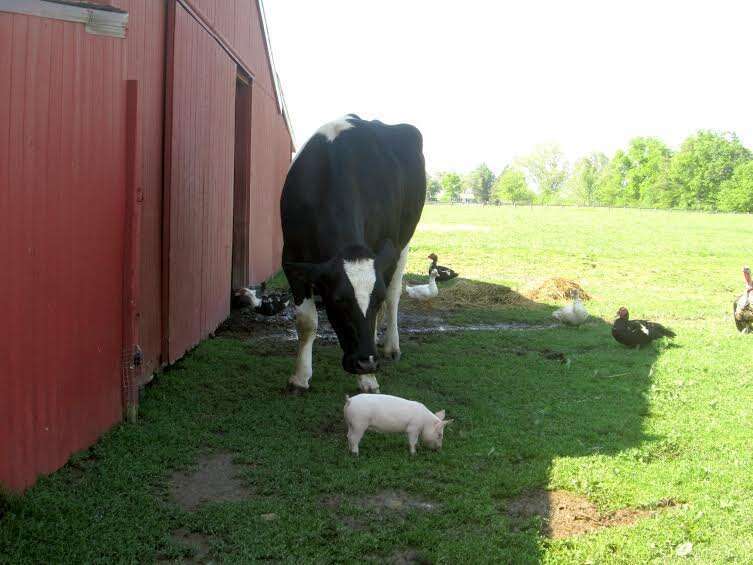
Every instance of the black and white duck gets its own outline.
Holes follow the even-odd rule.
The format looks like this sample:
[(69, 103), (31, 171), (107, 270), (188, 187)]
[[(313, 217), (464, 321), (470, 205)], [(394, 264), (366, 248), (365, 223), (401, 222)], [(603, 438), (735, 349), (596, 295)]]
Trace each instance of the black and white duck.
[(234, 290), (231, 299), (231, 303), (234, 308), (239, 308), (251, 306), (253, 309), (261, 304), (260, 293), (260, 289), (259, 285), (254, 287), (244, 287)]
[(734, 300), (733, 305), (733, 310), (735, 323), (738, 330), (742, 333), (753, 333), (753, 281), (751, 278), (751, 269), (747, 266), (743, 268), (743, 273), (745, 281), (745, 289), (743, 293)]
[(258, 288), (246, 287), (239, 289), (234, 292), (234, 299), (236, 303), (245, 306), (251, 306), (255, 313), (266, 316), (273, 316), (278, 314), (284, 310), (289, 305), (290, 301), (289, 294), (285, 292), (273, 292), (265, 293), (267, 284), (263, 283)]
[(428, 272), (431, 274), (432, 270), (436, 270), (438, 274), (436, 280), (438, 282), (445, 282), (457, 277), (458, 277), (458, 273), (448, 267), (437, 265), (438, 257), (435, 253), (431, 253), (428, 257), (431, 261)]
[(676, 335), (672, 330), (658, 323), (642, 320), (630, 320), (627, 308), (621, 307), (618, 311), (618, 316), (613, 325), (612, 330), (612, 335), (616, 341), (626, 346), (638, 348), (662, 337), (674, 338)]

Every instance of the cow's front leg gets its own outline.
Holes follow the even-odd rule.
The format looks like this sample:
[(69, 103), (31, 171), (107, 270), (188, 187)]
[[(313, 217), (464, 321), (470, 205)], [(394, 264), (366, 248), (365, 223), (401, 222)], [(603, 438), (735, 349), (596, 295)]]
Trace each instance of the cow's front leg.
[(402, 251), (399, 258), (391, 281), (388, 287), (385, 301), (386, 305), (386, 328), (383, 346), (384, 355), (390, 357), (396, 361), (400, 359), (400, 350), (398, 328), (398, 310), (399, 302), (402, 291), (403, 274), (407, 261), (408, 245)]
[(317, 312), (313, 298), (307, 298), (302, 302), (300, 306), (296, 306), (296, 326), (298, 337), (298, 350), (295, 369), (295, 373), (289, 378), (289, 385), (297, 389), (305, 390), (309, 388), (309, 383), (313, 372), (312, 365), (312, 350), (318, 326), (318, 319)]

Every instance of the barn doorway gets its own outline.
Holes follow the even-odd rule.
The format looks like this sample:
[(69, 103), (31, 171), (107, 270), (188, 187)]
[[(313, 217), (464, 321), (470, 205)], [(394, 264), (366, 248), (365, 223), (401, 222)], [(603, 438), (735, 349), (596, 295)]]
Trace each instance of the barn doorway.
[(251, 165), (250, 161), (251, 151), (251, 106), (252, 92), (250, 79), (239, 72), (236, 81), (235, 112), (234, 184), (233, 217), (232, 264), (231, 280), (232, 288), (236, 289), (245, 286), (249, 283), (250, 247), (250, 197), (251, 181), (250, 177)]

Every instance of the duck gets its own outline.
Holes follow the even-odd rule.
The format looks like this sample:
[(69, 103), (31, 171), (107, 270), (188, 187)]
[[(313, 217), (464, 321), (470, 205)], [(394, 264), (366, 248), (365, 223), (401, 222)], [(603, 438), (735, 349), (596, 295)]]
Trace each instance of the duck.
[(626, 307), (621, 307), (617, 313), (617, 318), (614, 322), (611, 333), (614, 339), (625, 346), (638, 348), (662, 337), (674, 338), (676, 335), (674, 331), (658, 323), (642, 320), (630, 320), (628, 311)]
[(284, 310), (290, 304), (289, 294), (282, 292), (274, 292), (259, 296), (267, 288), (263, 282), (259, 288), (244, 287), (235, 291), (233, 297), (236, 303), (242, 306), (251, 306), (254, 312), (266, 316), (273, 316), (278, 314)]
[(589, 315), (587, 311), (583, 305), (577, 290), (573, 290), (571, 303), (557, 310), (552, 313), (553, 318), (567, 325), (578, 326), (582, 324), (588, 319)]
[(435, 253), (431, 253), (428, 257), (431, 261), (429, 268), (429, 274), (434, 269), (438, 271), (437, 282), (445, 282), (457, 277), (458, 277), (458, 273), (448, 267), (437, 265), (438, 257)]
[(734, 320), (738, 331), (745, 334), (753, 333), (753, 281), (751, 278), (751, 269), (747, 266), (743, 268), (743, 273), (746, 285), (743, 293), (734, 300), (733, 307)]
[(261, 300), (258, 295), (259, 289), (258, 287), (243, 287), (233, 291), (231, 303), (235, 308), (250, 306), (255, 308), (261, 305)]
[(438, 288), (436, 284), (436, 281), (439, 275), (437, 269), (431, 269), (429, 276), (429, 283), (427, 284), (411, 286), (406, 286), (405, 290), (409, 297), (421, 301), (426, 301), (437, 296), (438, 294)]
[(274, 316), (286, 309), (290, 301), (283, 293), (276, 293), (269, 296), (262, 296), (261, 303), (258, 307), (254, 307), (254, 311), (259, 314), (266, 316)]

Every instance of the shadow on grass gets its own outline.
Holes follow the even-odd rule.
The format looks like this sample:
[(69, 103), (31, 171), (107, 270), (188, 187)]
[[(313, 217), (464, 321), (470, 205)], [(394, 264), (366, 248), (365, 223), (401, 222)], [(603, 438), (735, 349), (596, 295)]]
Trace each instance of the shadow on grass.
[[(404, 436), (366, 433), (358, 459), (347, 455), (342, 410), (344, 393), (353, 394), (355, 379), (342, 373), (337, 345), (316, 343), (312, 390), (300, 398), (281, 394), (294, 360), (290, 342), (278, 344), (284, 355), (257, 346), (251, 335), (223, 337), (206, 342), (158, 378), (145, 394), (139, 424), (117, 427), (87, 453), (84, 466), (75, 462), (38, 484), (0, 518), (0, 553), (14, 562), (150, 561), (183, 556), (171, 540), (182, 529), (206, 536), (212, 555), (230, 561), (353, 562), (369, 556), (385, 562), (397, 555), (411, 555), (414, 561), (529, 563), (543, 560), (544, 546), (536, 518), (525, 521), (509, 518), (507, 504), (520, 494), (553, 487), (587, 495), (598, 501), (602, 486), (577, 472), (579, 459), (607, 457), (637, 448), (646, 440), (642, 428), (651, 369), (660, 349), (628, 350), (613, 342), (606, 321), (593, 319), (583, 327), (402, 335), (403, 360), (385, 365), (379, 377), (383, 392), (421, 401), (434, 411), (443, 408), (455, 422), (447, 431), (444, 448), (439, 453), (422, 449), (411, 459)], [(182, 511), (166, 492), (171, 472), (192, 466), (204, 452), (232, 451), (243, 463), (241, 476), (251, 495), (240, 502), (210, 501), (193, 512)], [(488, 322), (550, 319), (554, 306), (526, 303), (482, 310)], [(373, 501), (387, 493), (402, 493), (432, 503), (432, 512), (416, 507), (375, 511)], [(459, 309), (439, 314), (471, 320), (473, 310)], [(342, 501), (335, 511), (329, 503), (336, 494)], [(404, 314), (414, 311), (407, 300)]]
[[(643, 418), (648, 414), (647, 393), (651, 383), (651, 369), (662, 348), (673, 346), (657, 344), (637, 351), (624, 348), (611, 338), (611, 323), (593, 317), (580, 328), (558, 326), (550, 330), (457, 335), (447, 339), (419, 344), (416, 356), (436, 359), (433, 366), (425, 367), (435, 374), (410, 385), (405, 396), (434, 397), (433, 407), (449, 401), (448, 412), (459, 423), (446, 439), (451, 450), (453, 442), (462, 441), (471, 455), (464, 464), (467, 474), (456, 496), (472, 491), (484, 492), (495, 520), (505, 525), (488, 531), (505, 550), (497, 551), (495, 558), (508, 562), (534, 563), (542, 559), (542, 532), (548, 528), (537, 518), (526, 520), (507, 515), (507, 507), (517, 496), (542, 490), (564, 489), (599, 500), (601, 484), (576, 477), (552, 476), (554, 462), (568, 460), (570, 468), (578, 468), (577, 458), (605, 458), (637, 449), (648, 439), (643, 432)], [(551, 319), (555, 306), (536, 302), (505, 287), (461, 279), (439, 285), (440, 298), (451, 307), (444, 314), (456, 323), (526, 321), (534, 325)], [(451, 295), (457, 286), (477, 287), (482, 295), (481, 308), (471, 300), (456, 302)], [(541, 514), (553, 516), (555, 509), (547, 507)], [(405, 278), (419, 280), (426, 278), (412, 274)], [(408, 311), (421, 306), (406, 303)], [(412, 363), (409, 349), (406, 363)], [(382, 389), (389, 390), (386, 379)]]

